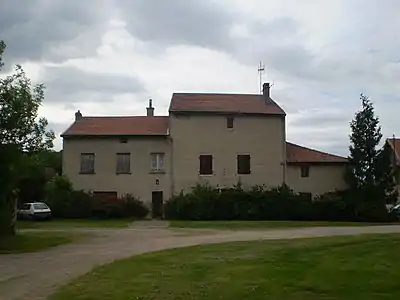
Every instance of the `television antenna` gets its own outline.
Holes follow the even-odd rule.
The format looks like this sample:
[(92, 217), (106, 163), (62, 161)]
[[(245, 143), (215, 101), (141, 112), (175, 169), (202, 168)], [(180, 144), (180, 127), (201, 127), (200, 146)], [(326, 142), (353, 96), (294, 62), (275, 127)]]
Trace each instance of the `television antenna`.
[(265, 65), (260, 61), (258, 68), (259, 78), (259, 90), (261, 95), (262, 93), (262, 80), (263, 74), (265, 71)]

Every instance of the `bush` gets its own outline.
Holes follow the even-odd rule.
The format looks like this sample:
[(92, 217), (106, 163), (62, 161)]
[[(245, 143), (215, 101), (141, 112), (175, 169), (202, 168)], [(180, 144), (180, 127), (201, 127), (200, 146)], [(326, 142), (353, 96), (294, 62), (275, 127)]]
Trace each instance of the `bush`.
[(130, 217), (139, 218), (145, 218), (149, 213), (149, 209), (145, 206), (143, 202), (136, 198), (131, 194), (125, 194), (121, 199), (123, 208), (123, 212), (125, 216)]
[(46, 202), (52, 210), (52, 216), (60, 218), (121, 218), (125, 217), (142, 218), (146, 217), (149, 212), (148, 208), (139, 200), (129, 193), (118, 199), (111, 199), (109, 198), (96, 196), (91, 193), (73, 190), (71, 182), (65, 176), (56, 176), (46, 184)]
[(354, 196), (348, 191), (338, 191), (322, 195), (312, 199), (308, 194), (298, 194), (294, 192), (287, 186), (269, 189), (264, 186), (255, 186), (245, 191), (239, 183), (228, 190), (220, 190), (209, 185), (195, 185), (189, 193), (182, 192), (174, 196), (165, 204), (164, 211), (167, 219), (193, 220), (318, 220), (341, 221), (390, 221), (388, 212), (368, 204), (366, 200), (358, 201), (354, 200)]

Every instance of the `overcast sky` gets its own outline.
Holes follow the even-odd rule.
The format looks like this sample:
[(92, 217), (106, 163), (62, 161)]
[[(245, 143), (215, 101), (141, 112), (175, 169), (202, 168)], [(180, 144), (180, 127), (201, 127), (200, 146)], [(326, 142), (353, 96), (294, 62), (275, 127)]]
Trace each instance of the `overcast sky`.
[[(44, 82), (47, 87), (45, 102), (39, 113), (47, 118), (58, 136), (74, 120), (74, 112), (79, 108), (83, 115), (144, 115), (148, 99), (152, 97), (157, 116), (166, 114), (172, 92), (203, 92), (257, 93), (259, 89), (257, 66), (260, 60), (266, 64), (265, 80), (274, 84), (271, 90), (272, 98), (287, 111), (287, 139), (296, 143), (343, 155), (348, 153), (349, 122), (360, 105), (359, 94), (364, 93), (373, 100), (385, 137), (400, 133), (399, 119), (400, 105), (400, 1), (396, 0), (272, 0), (127, 0), (123, 1), (111, 0), (32, 0), (28, 1), (0, 0), (0, 38), (8, 44), (5, 55), (6, 73), (17, 63), (22, 65), (34, 82)], [(56, 142), (56, 149), (62, 148), (59, 136)]]

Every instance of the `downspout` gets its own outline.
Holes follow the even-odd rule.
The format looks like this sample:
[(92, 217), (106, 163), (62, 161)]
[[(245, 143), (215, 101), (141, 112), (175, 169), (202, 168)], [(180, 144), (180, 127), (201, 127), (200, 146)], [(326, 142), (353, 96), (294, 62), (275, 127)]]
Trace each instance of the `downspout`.
[(171, 120), (169, 115), (169, 120), (168, 125), (169, 123), (168, 132), (169, 136), (168, 138), (170, 149), (170, 197), (171, 197), (175, 194), (174, 175), (175, 170), (174, 169), (174, 150), (173, 139), (171, 133)]
[(285, 116), (287, 115), (284, 115), (283, 118), (283, 160), (282, 165), (283, 169), (282, 176), (283, 176), (282, 180), (282, 184), (283, 186), (286, 185), (286, 172), (287, 158), (287, 154), (286, 150), (287, 146), (286, 141), (286, 120)]

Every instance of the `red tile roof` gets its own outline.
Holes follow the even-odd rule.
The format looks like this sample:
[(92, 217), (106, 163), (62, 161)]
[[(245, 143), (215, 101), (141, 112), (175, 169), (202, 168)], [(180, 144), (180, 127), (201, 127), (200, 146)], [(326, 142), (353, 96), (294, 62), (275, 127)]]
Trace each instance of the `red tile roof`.
[(120, 116), (118, 117), (83, 117), (79, 120), (74, 122), (61, 136), (63, 137), (74, 136), (86, 136), (117, 135), (167, 135), (168, 129), (168, 116), (155, 116), (151, 117), (145, 116)]
[(199, 112), (222, 113), (234, 113), (253, 114), (276, 115), (285, 115), (284, 111), (277, 103), (270, 99), (270, 103), (266, 104), (263, 95), (251, 94), (223, 94), (201, 93), (174, 93), (171, 100), (169, 111), (172, 112)]
[(308, 148), (288, 142), (286, 144), (287, 160), (288, 164), (295, 163), (347, 163), (347, 158), (331, 154)]
[(390, 138), (386, 139), (387, 144), (395, 151), (396, 158), (397, 160), (397, 164), (400, 165), (400, 139), (397, 139)]

